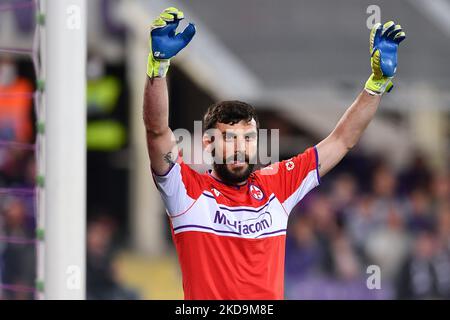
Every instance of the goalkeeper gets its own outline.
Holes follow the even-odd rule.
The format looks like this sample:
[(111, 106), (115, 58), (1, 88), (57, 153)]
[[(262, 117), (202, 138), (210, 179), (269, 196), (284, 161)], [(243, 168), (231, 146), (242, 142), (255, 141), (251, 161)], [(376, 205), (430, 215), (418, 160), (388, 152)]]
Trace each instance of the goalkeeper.
[(253, 170), (257, 153), (259, 121), (254, 108), (249, 104), (238, 101), (222, 101), (211, 106), (204, 116), (203, 123), (204, 130), (203, 145), (212, 154), (214, 161), (212, 170), (199, 174), (184, 163), (168, 123), (168, 92), (165, 78), (172, 58), (189, 44), (197, 31), (192, 23), (182, 32), (176, 32), (180, 20), (184, 18), (184, 13), (175, 8), (168, 8), (153, 22), (150, 33), (150, 49), (147, 68), (147, 80), (144, 99), (144, 117), (152, 174), (166, 208), (170, 221), (173, 239), (182, 270), (184, 294), (186, 299), (283, 299), (285, 243), (287, 220), (292, 209), (306, 194), (320, 183), (320, 179), (336, 165), (358, 141), (376, 112), (383, 94), (392, 90), (397, 67), (397, 53), (399, 44), (406, 38), (401, 26), (391, 21), (384, 24), (376, 24), (370, 33), (370, 59), (372, 72), (362, 91), (344, 114), (328, 137), (294, 157), (271, 165), (259, 170)]

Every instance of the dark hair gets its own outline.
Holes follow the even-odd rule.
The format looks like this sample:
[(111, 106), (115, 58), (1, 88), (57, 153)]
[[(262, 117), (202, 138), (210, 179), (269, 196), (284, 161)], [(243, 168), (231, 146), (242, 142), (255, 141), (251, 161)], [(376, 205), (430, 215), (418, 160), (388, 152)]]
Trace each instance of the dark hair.
[(237, 123), (243, 120), (249, 122), (253, 119), (256, 121), (257, 128), (259, 129), (259, 121), (254, 107), (249, 104), (239, 101), (223, 101), (214, 104), (210, 106), (204, 116), (203, 123), (203, 131), (205, 131), (212, 128), (216, 128), (217, 123), (223, 123), (232, 125)]

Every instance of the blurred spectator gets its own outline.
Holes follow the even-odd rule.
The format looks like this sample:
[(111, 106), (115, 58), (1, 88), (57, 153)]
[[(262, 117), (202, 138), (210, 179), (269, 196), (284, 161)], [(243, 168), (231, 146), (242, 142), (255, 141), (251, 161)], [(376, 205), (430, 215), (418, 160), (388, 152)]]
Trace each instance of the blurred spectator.
[(374, 170), (372, 180), (372, 191), (374, 196), (373, 209), (375, 213), (374, 217), (376, 221), (376, 228), (381, 227), (386, 225), (387, 219), (392, 207), (399, 209), (400, 205), (399, 199), (396, 195), (397, 179), (395, 174), (391, 167), (384, 162), (381, 162)]
[(422, 230), (415, 238), (413, 251), (406, 260), (398, 279), (398, 298), (403, 299), (450, 299), (450, 261), (449, 252), (440, 245), (438, 239), (432, 230)]
[(361, 274), (361, 268), (359, 260), (354, 251), (348, 238), (345, 233), (341, 232), (337, 236), (332, 243), (332, 254), (335, 270), (334, 270), (336, 278), (341, 280), (348, 281), (354, 280), (359, 278)]
[(400, 267), (404, 260), (409, 248), (409, 241), (407, 233), (404, 227), (403, 219), (400, 213), (393, 207), (392, 207), (388, 215), (387, 221), (387, 225), (372, 232), (368, 237), (365, 249), (368, 258), (371, 264), (374, 264), (380, 267), (384, 280), (392, 281), (400, 270)]
[(434, 174), (431, 184), (431, 191), (433, 198), (433, 204), (436, 205), (440, 203), (441, 202), (446, 202), (450, 201), (450, 173), (440, 172)]
[(120, 278), (119, 271), (115, 263), (115, 255), (116, 251), (113, 245), (113, 239), (116, 228), (115, 223), (112, 219), (107, 216), (103, 215), (91, 221), (88, 225), (87, 232), (87, 299), (92, 300), (135, 300), (139, 299), (139, 295), (134, 291), (123, 286), (120, 282)]
[(31, 141), (33, 134), (32, 111), (32, 100), (31, 95), (34, 89), (31, 83), (28, 79), (18, 76), (17, 72), (17, 68), (13, 60), (8, 57), (0, 57), (0, 140), (14, 141), (18, 142), (27, 143)]
[(430, 168), (428, 167), (424, 156), (420, 152), (416, 152), (412, 159), (410, 164), (400, 175), (400, 192), (405, 193), (411, 192), (413, 188), (420, 188), (429, 191), (430, 183), (432, 175)]
[(36, 185), (37, 170), (36, 165), (36, 160), (34, 155), (32, 156), (27, 157), (25, 164), (24, 173), (23, 183), (23, 187), (27, 187), (32, 188)]
[[(307, 215), (303, 215), (299, 217), (295, 217), (290, 226), (290, 231), (288, 234), (293, 236), (287, 238), (286, 245), (286, 250), (288, 253), (286, 256), (286, 270), (288, 275), (297, 279), (309, 276), (313, 273), (318, 272), (318, 269), (321, 263), (322, 253), (319, 244), (315, 235), (311, 218)], [(286, 284), (290, 284), (288, 280)]]
[(353, 176), (347, 173), (343, 173), (338, 176), (333, 180), (332, 184), (332, 188), (330, 196), (331, 200), (334, 210), (340, 213), (343, 213), (343, 211), (354, 203), (356, 195), (356, 187), (357, 189), (356, 181)]
[(327, 195), (318, 193), (311, 202), (309, 210), (312, 218), (316, 237), (319, 246), (322, 253), (321, 266), (321, 270), (326, 274), (331, 275), (335, 275), (335, 262), (333, 258), (332, 245), (338, 231), (338, 227), (335, 215), (332, 209), (331, 201)]
[(95, 151), (110, 152), (120, 150), (126, 144), (126, 130), (123, 123), (117, 118), (122, 103), (123, 95), (122, 83), (118, 77), (107, 73), (105, 62), (100, 55), (90, 54), (87, 65), (87, 105), (88, 119), (86, 137), (87, 135), (87, 147), (89, 151)]
[(332, 182), (332, 186), (330, 192), (330, 199), (332, 207), (335, 213), (338, 225), (341, 227), (345, 226), (345, 221), (348, 208), (353, 206), (357, 198), (357, 190), (356, 179), (351, 174), (345, 173), (340, 173)]
[[(33, 287), (35, 278), (35, 252), (33, 244), (24, 244), (6, 243), (4, 247), (2, 255), (2, 277), (1, 282), (10, 285)], [(2, 209), (0, 221), (3, 220), (3, 228), (2, 235), (10, 238), (19, 239), (32, 239), (34, 236), (33, 228), (28, 227), (29, 223), (27, 215), (26, 205), (20, 198), (12, 198), (4, 202), (4, 206)], [(6, 291), (2, 294), (7, 300), (18, 299), (33, 299), (33, 294), (17, 291)]]
[(380, 162), (374, 169), (372, 176), (372, 191), (375, 197), (382, 199), (388, 200), (394, 198), (395, 194), (397, 183), (396, 177), (391, 167), (381, 159)]
[(408, 219), (407, 224), (409, 230), (414, 233), (420, 231), (424, 229), (431, 229), (434, 224), (434, 217), (431, 210), (431, 199), (429, 194), (423, 189), (414, 189), (409, 196), (409, 200), (406, 205), (407, 219)]
[(437, 210), (437, 215), (438, 235), (439, 239), (446, 250), (450, 252), (450, 202), (443, 202), (439, 207)]
[(34, 185), (35, 174), (34, 154), (33, 152), (13, 147), (0, 147), (0, 187), (25, 187)]
[(376, 216), (373, 206), (374, 198), (369, 195), (363, 195), (356, 201), (355, 205), (347, 209), (346, 219), (346, 223), (345, 227), (358, 254), (364, 259), (364, 251), (367, 246), (367, 241), (370, 234), (375, 230), (377, 225)]

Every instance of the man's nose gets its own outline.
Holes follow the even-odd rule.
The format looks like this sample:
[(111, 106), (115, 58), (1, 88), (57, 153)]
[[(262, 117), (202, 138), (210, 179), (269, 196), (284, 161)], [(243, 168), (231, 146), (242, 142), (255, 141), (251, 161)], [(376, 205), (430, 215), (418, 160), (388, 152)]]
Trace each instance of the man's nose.
[(244, 153), (246, 149), (246, 142), (244, 137), (237, 136), (235, 140), (235, 152), (240, 152)]

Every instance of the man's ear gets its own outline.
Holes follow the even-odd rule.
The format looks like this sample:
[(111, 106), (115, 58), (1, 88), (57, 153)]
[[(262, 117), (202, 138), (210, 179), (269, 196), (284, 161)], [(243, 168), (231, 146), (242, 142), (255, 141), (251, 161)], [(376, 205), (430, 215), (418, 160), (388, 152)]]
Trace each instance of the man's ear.
[(206, 133), (204, 133), (202, 137), (202, 144), (204, 149), (209, 153), (211, 153), (213, 149), (213, 142), (214, 136), (211, 136)]

